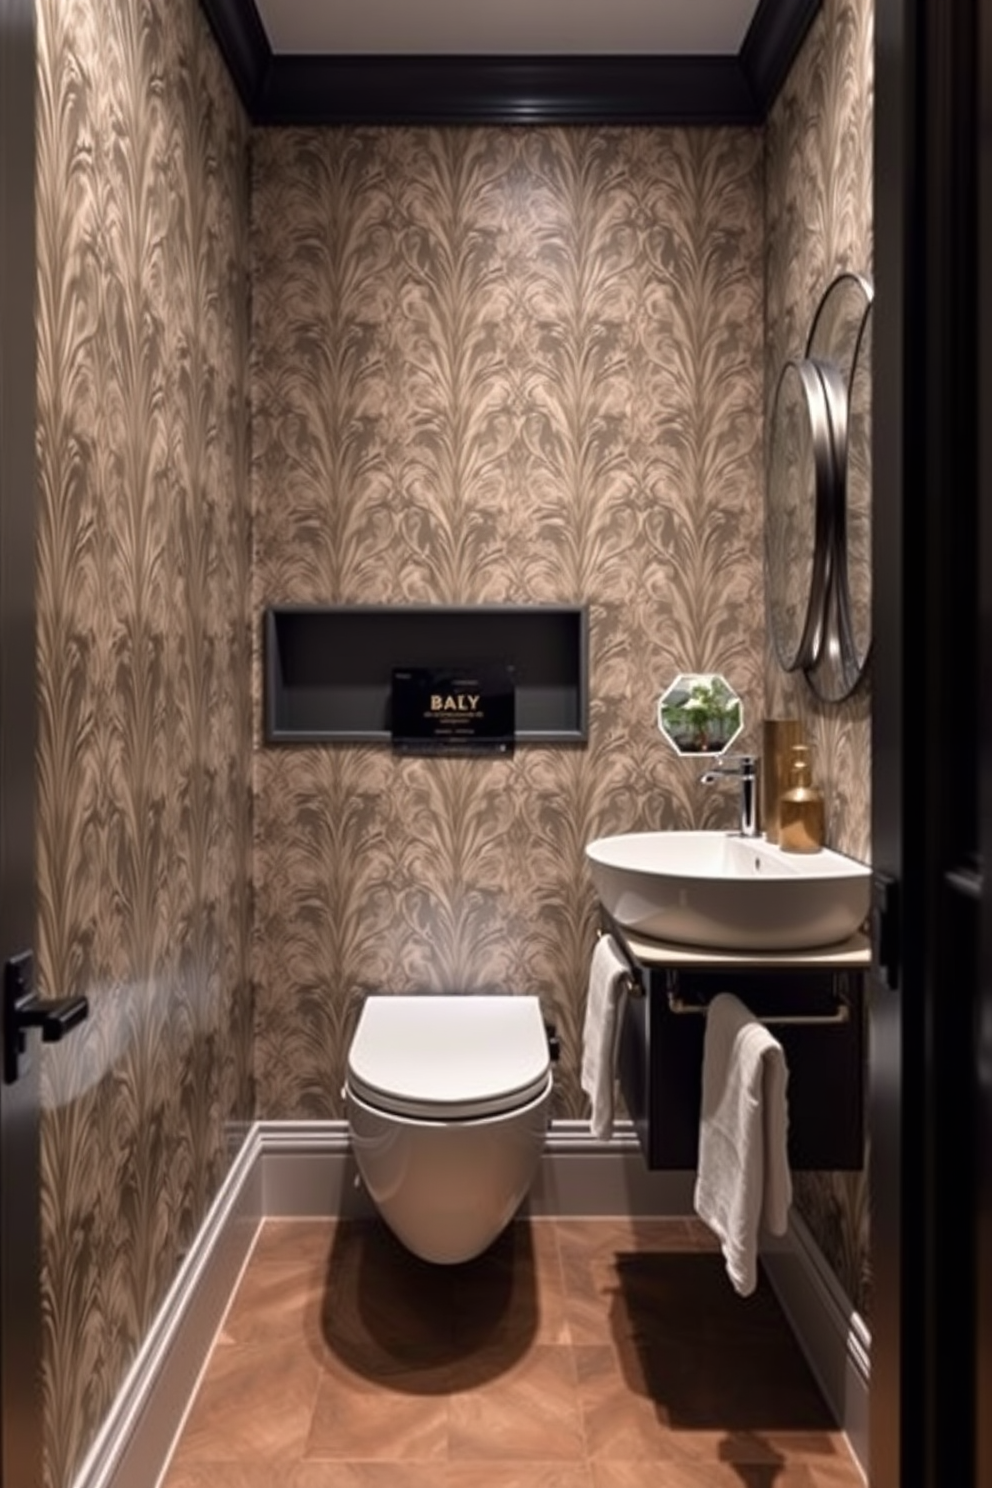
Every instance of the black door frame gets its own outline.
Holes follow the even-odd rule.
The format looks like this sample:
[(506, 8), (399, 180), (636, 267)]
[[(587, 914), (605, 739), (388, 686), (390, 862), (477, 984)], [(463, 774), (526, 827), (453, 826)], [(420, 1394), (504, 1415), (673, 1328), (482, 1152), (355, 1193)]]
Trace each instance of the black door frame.
[(992, 695), (992, 0), (981, 0), (975, 40), (978, 74), (975, 116), (977, 146), (976, 177), (977, 194), (976, 229), (978, 275), (976, 320), (978, 340), (976, 382), (979, 413), (977, 449), (978, 532), (981, 558), (978, 603), (980, 728), (978, 769), (983, 877), (979, 942), (979, 969), (972, 1076), (976, 1099), (975, 1208), (976, 1287), (973, 1348), (975, 1401), (986, 1403), (976, 1410), (974, 1437), (976, 1486), (992, 1484), (992, 1290), (992, 872)]
[(987, 311), (982, 332), (978, 310), (981, 260), (978, 250), (978, 27), (992, 0), (876, 0), (874, 435), (874, 613), (872, 835), (876, 888), (871, 1040), (871, 1234), (873, 1286), (869, 1480), (872, 1488), (986, 1488), (977, 1459), (978, 1406), (979, 1176), (983, 1155), (976, 1062), (981, 990), (979, 947), (988, 894), (981, 870), (992, 842), (988, 821), (980, 827), (980, 760), (992, 750), (992, 730), (981, 714), (982, 671), (992, 651), (979, 645), (981, 518), (978, 449), (992, 419), (992, 402), (979, 400), (977, 369), (992, 364)]
[[(34, 0), (0, 0), (0, 966), (33, 944), (35, 924), (34, 760), (36, 717), (34, 598), (35, 574), (35, 159), (34, 155), (36, 44)], [(0, 1482), (8, 1488), (40, 1488), (42, 1481), (42, 1421), (39, 1209), (38, 1190), (39, 1081), (37, 1052), (33, 1050), (22, 1079), (0, 1089)]]

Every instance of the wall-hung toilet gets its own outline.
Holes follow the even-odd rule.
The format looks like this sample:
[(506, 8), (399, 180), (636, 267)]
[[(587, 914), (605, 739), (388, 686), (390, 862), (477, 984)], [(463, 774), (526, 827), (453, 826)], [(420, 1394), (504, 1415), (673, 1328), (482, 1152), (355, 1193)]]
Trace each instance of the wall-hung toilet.
[(363, 1007), (349, 1051), (344, 1095), (352, 1145), (359, 1173), (377, 1210), (400, 1241), (413, 1253), (431, 1262), (456, 1263), (480, 1255), (508, 1224), (531, 1186), (542, 1152), (549, 1122), (553, 1083), (548, 1037), (538, 999), (529, 995), (379, 995), (368, 997)]

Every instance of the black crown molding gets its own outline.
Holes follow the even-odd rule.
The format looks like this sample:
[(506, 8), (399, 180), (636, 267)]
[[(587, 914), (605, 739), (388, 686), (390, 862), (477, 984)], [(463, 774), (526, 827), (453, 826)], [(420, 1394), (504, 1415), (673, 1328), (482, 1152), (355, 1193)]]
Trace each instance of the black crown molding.
[(270, 47), (253, 0), (200, 0), (249, 118), (258, 125), (454, 124), (761, 124), (783, 81), (823, 0), (761, 0), (738, 56), (343, 56), (274, 54)]

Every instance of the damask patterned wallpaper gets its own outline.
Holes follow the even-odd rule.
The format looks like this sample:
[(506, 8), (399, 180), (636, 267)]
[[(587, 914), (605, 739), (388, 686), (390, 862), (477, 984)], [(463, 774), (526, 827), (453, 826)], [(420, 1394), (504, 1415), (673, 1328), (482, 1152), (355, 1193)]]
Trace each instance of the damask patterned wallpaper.
[[(39, 0), (39, 979), (46, 995), (86, 992), (94, 1011), (87, 1031), (46, 1057), (43, 1174), (48, 1482), (64, 1488), (80, 1464), (251, 1117), (339, 1116), (344, 1052), (361, 997), (371, 987), (536, 991), (563, 1035), (557, 1114), (582, 1116), (577, 1050), (596, 912), (581, 847), (594, 834), (626, 828), (731, 824), (734, 790), (705, 789), (654, 728), (657, 693), (681, 670), (723, 671), (745, 702), (743, 746), (758, 750), (763, 713), (797, 708), (812, 721), (837, 846), (867, 852), (867, 700), (824, 711), (787, 691), (767, 656), (762, 598), (763, 412), (770, 373), (793, 348), (828, 273), (870, 252), (870, 3), (829, 0), (766, 131), (613, 129), (267, 130), (254, 134), (249, 194), (247, 125), (193, 0)], [(522, 747), (511, 761), (394, 759), (384, 748), (261, 748), (259, 617), (269, 602), (588, 602), (591, 614), (591, 737), (587, 748)], [(859, 1188), (829, 1177), (800, 1186), (802, 1207), (852, 1296), (864, 1277)]]
[(682, 670), (723, 671), (742, 698), (748, 727), (741, 746), (756, 748), (763, 706), (762, 509), (763, 287), (762, 133), (745, 129), (475, 129), (264, 130), (252, 142), (252, 456), (256, 635), (265, 605), (292, 602), (588, 602), (591, 614), (591, 730), (588, 748), (525, 746), (508, 761), (393, 758), (386, 747), (261, 748), (255, 770), (255, 974), (259, 1114), (268, 1117), (339, 1117), (347, 1041), (366, 991), (505, 989), (537, 994), (562, 1035), (556, 1115), (578, 1117), (588, 1109), (578, 1083), (581, 1021), (597, 917), (582, 846), (603, 831), (732, 823), (735, 791), (699, 785), (699, 764), (679, 759), (655, 728), (656, 697)]
[(250, 556), (247, 487), (247, 128), (195, 0), (39, 0), (37, 139), (38, 332), (38, 972), (43, 995), (87, 994), (92, 1018), (70, 1041), (45, 1052), (43, 1132), (43, 1290), (48, 1484), (63, 1488), (72, 1480), (204, 1216), (252, 1111), (250, 939)]
[[(802, 353), (815, 307), (831, 280), (844, 269), (872, 274), (873, 0), (826, 0), (766, 125), (766, 412), (769, 408), (781, 366), (788, 357)], [(849, 701), (838, 705), (818, 703), (801, 675), (782, 673), (769, 646), (766, 650), (766, 695), (768, 716), (803, 718), (813, 749), (814, 772), (826, 796), (828, 841), (838, 849), (870, 861), (870, 782), (871, 739), (870, 676)], [(870, 1309), (868, 1169), (856, 1174), (797, 1174), (796, 1202), (848, 1296), (865, 1318)]]

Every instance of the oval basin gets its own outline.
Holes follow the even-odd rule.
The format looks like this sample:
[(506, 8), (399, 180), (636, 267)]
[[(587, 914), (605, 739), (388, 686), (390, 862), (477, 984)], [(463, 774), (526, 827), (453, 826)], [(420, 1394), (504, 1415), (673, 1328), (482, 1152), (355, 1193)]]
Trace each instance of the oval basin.
[(630, 832), (589, 842), (585, 851), (595, 889), (605, 909), (620, 926), (651, 939), (722, 950), (779, 951), (812, 949), (844, 942), (862, 927), (870, 906), (871, 868), (827, 847), (813, 854), (790, 854), (763, 839), (709, 831)]

